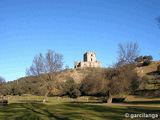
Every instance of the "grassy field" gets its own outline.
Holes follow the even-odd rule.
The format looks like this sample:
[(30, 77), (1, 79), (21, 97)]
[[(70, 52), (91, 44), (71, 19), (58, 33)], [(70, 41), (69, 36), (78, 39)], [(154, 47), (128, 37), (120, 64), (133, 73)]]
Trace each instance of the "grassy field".
[[(160, 116), (160, 99), (152, 99), (138, 98), (131, 96), (127, 99), (126, 103), (117, 103), (110, 104), (97, 102), (84, 103), (86, 102), (52, 102), (52, 101), (45, 103), (40, 102), (36, 102), (31, 100), (22, 101), (10, 102), (8, 106), (0, 106), (0, 120), (129, 120), (132, 113), (133, 114), (143, 114), (141, 113), (150, 114), (159, 114)], [(146, 120), (146, 118), (133, 118), (136, 120), (140, 119), (141, 120)], [(130, 116), (126, 118), (125, 115), (127, 112)], [(152, 119), (153, 118), (148, 118), (148, 120)]]

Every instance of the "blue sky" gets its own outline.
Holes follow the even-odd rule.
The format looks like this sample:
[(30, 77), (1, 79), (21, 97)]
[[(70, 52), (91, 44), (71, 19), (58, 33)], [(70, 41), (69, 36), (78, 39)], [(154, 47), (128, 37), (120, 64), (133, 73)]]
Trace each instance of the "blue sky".
[(12, 81), (25, 76), (26, 68), (30, 66), (35, 55), (41, 52), (44, 53), (49, 49), (51, 49), (58, 53), (62, 54), (64, 57), (65, 65), (67, 64), (71, 68), (73, 68), (73, 61), (82, 61), (84, 53), (88, 51), (96, 52), (97, 56), (97, 60), (102, 62), (103, 67), (106, 67), (116, 61), (117, 56), (118, 44), (130, 41), (137, 42), (141, 48), (141, 55), (152, 55), (155, 61), (160, 60), (160, 30), (157, 25), (156, 17), (160, 16), (160, 0), (1, 0), (0, 3), (0, 76), (5, 77), (6, 81)]

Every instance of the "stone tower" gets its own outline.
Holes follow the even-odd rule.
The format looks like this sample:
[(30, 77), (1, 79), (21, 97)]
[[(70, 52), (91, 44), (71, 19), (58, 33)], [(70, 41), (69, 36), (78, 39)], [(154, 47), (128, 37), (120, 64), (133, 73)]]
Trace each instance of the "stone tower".
[(96, 53), (94, 52), (86, 52), (84, 55), (84, 61), (87, 62), (96, 62)]
[(97, 61), (96, 58), (96, 53), (94, 52), (86, 52), (84, 55), (83, 61), (79, 62), (74, 62), (74, 68), (80, 67), (84, 68), (82, 67), (101, 67), (101, 62)]

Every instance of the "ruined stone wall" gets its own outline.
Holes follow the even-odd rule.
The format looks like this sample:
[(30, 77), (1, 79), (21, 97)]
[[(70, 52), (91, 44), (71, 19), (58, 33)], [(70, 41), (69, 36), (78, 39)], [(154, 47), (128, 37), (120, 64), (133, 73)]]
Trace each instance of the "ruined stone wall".
[(101, 62), (97, 61), (96, 60), (96, 53), (94, 52), (86, 52), (84, 55), (84, 61), (78, 62), (74, 62), (74, 68), (81, 67), (101, 67)]
[(86, 52), (84, 55), (84, 61), (89, 62), (96, 62), (96, 53), (94, 52)]

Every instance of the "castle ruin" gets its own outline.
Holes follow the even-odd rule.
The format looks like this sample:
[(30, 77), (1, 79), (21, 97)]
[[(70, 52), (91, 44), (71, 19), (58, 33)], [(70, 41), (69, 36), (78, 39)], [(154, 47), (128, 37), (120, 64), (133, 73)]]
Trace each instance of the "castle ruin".
[(97, 61), (96, 58), (96, 53), (94, 52), (86, 52), (84, 55), (83, 61), (79, 62), (74, 62), (74, 68), (80, 67), (84, 68), (82, 67), (101, 67), (101, 62)]

